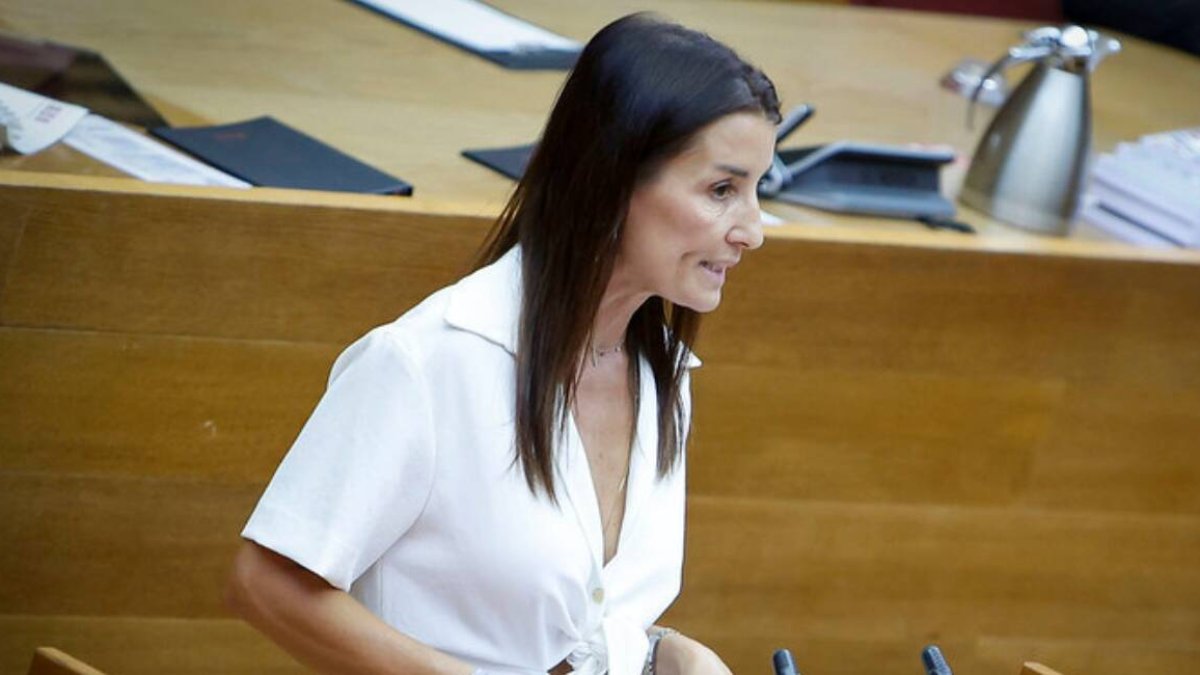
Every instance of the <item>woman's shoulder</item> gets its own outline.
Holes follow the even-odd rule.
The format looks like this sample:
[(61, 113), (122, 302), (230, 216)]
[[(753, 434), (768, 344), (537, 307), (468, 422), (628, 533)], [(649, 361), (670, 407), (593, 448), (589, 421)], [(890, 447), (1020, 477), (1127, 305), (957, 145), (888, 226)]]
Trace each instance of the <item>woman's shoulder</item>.
[(416, 359), (441, 342), (448, 327), (445, 317), (454, 286), (449, 286), (435, 292), (410, 309), (391, 321), (374, 327), (358, 339), (355, 343), (386, 350), (393, 350), (405, 353), (411, 358)]
[(373, 348), (401, 352), (414, 366), (448, 359), (452, 361), (473, 361), (470, 356), (503, 357), (504, 352), (515, 353), (515, 342), (520, 310), (520, 272), (514, 273), (513, 260), (500, 261), (469, 274), (454, 284), (438, 290), (392, 321), (375, 327), (350, 346), (347, 351)]

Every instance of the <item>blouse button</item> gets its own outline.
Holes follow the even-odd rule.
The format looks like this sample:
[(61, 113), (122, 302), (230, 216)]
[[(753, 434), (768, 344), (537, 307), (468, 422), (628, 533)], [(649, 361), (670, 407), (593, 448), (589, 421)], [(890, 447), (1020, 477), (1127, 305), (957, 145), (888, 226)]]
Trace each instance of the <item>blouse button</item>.
[(598, 587), (593, 590), (591, 595), (594, 602), (598, 604), (603, 603), (605, 595), (603, 588)]

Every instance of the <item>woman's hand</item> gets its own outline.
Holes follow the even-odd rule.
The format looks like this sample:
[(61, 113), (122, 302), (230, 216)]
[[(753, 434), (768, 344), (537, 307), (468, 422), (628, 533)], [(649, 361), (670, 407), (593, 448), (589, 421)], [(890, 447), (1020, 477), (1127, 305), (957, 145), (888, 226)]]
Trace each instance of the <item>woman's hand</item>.
[(731, 671), (715, 652), (699, 642), (678, 633), (673, 633), (662, 638), (658, 643), (655, 658), (655, 675), (731, 675)]

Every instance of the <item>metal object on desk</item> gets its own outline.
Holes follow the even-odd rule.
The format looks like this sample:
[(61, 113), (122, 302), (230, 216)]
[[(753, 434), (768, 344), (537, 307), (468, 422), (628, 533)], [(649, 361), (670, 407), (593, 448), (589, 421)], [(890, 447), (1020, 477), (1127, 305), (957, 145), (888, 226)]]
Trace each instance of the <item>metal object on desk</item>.
[[(824, 145), (798, 149), (776, 150), (771, 167), (758, 184), (758, 196), (832, 211), (900, 218), (924, 218), (942, 219), (954, 214), (954, 206), (940, 194), (938, 169), (942, 165), (954, 160), (954, 153), (947, 149), (917, 149), (841, 141)], [(777, 145), (814, 114), (814, 107), (806, 104), (792, 109), (778, 125), (776, 135)]]
[[(1091, 140), (1089, 74), (1104, 57), (1120, 50), (1120, 42), (1076, 25), (1062, 27), (1048, 26), (1025, 32), (1025, 42), (1012, 48), (993, 64), (981, 82), (1015, 64), (1029, 62), (1036, 64), (993, 119), (978, 144), (960, 195), (960, 201), (1010, 224), (1044, 234), (1064, 235), (1077, 208)], [(970, 123), (981, 87), (977, 88), (967, 115)]]
[(759, 185), (759, 196), (830, 211), (902, 218), (954, 216), (955, 208), (940, 192), (939, 169), (954, 159), (953, 151), (946, 149), (920, 149), (840, 141), (819, 146), (778, 151), (773, 165)]
[(990, 76), (985, 77), (991, 70), (991, 66), (988, 62), (972, 58), (968, 58), (960, 61), (948, 72), (943, 77), (939, 82), (943, 87), (968, 99), (974, 97), (981, 103), (994, 107), (1002, 106), (1008, 95), (1008, 86), (1004, 73), (992, 72)]

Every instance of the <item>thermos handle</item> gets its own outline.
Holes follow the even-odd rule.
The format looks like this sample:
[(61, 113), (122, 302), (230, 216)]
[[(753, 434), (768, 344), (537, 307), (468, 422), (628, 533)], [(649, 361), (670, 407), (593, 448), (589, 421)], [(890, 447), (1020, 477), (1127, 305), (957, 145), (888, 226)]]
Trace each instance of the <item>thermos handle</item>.
[(1052, 48), (1023, 45), (1011, 49), (992, 64), (979, 80), (972, 92), (968, 109), (967, 120), (967, 128), (974, 131), (974, 112), (980, 94), (988, 80), (998, 73), (1014, 65), (1040, 59), (1052, 53)]
[(1119, 41), (1076, 25), (1068, 25), (1063, 27), (1046, 26), (1027, 31), (1023, 35), (1025, 42), (1012, 48), (993, 63), (980, 79), (972, 92), (967, 117), (968, 128), (973, 129), (974, 110), (980, 94), (986, 82), (998, 72), (1020, 63), (1055, 57), (1053, 62), (1058, 67), (1085, 74), (1092, 71), (1105, 56), (1118, 52), (1121, 47)]

